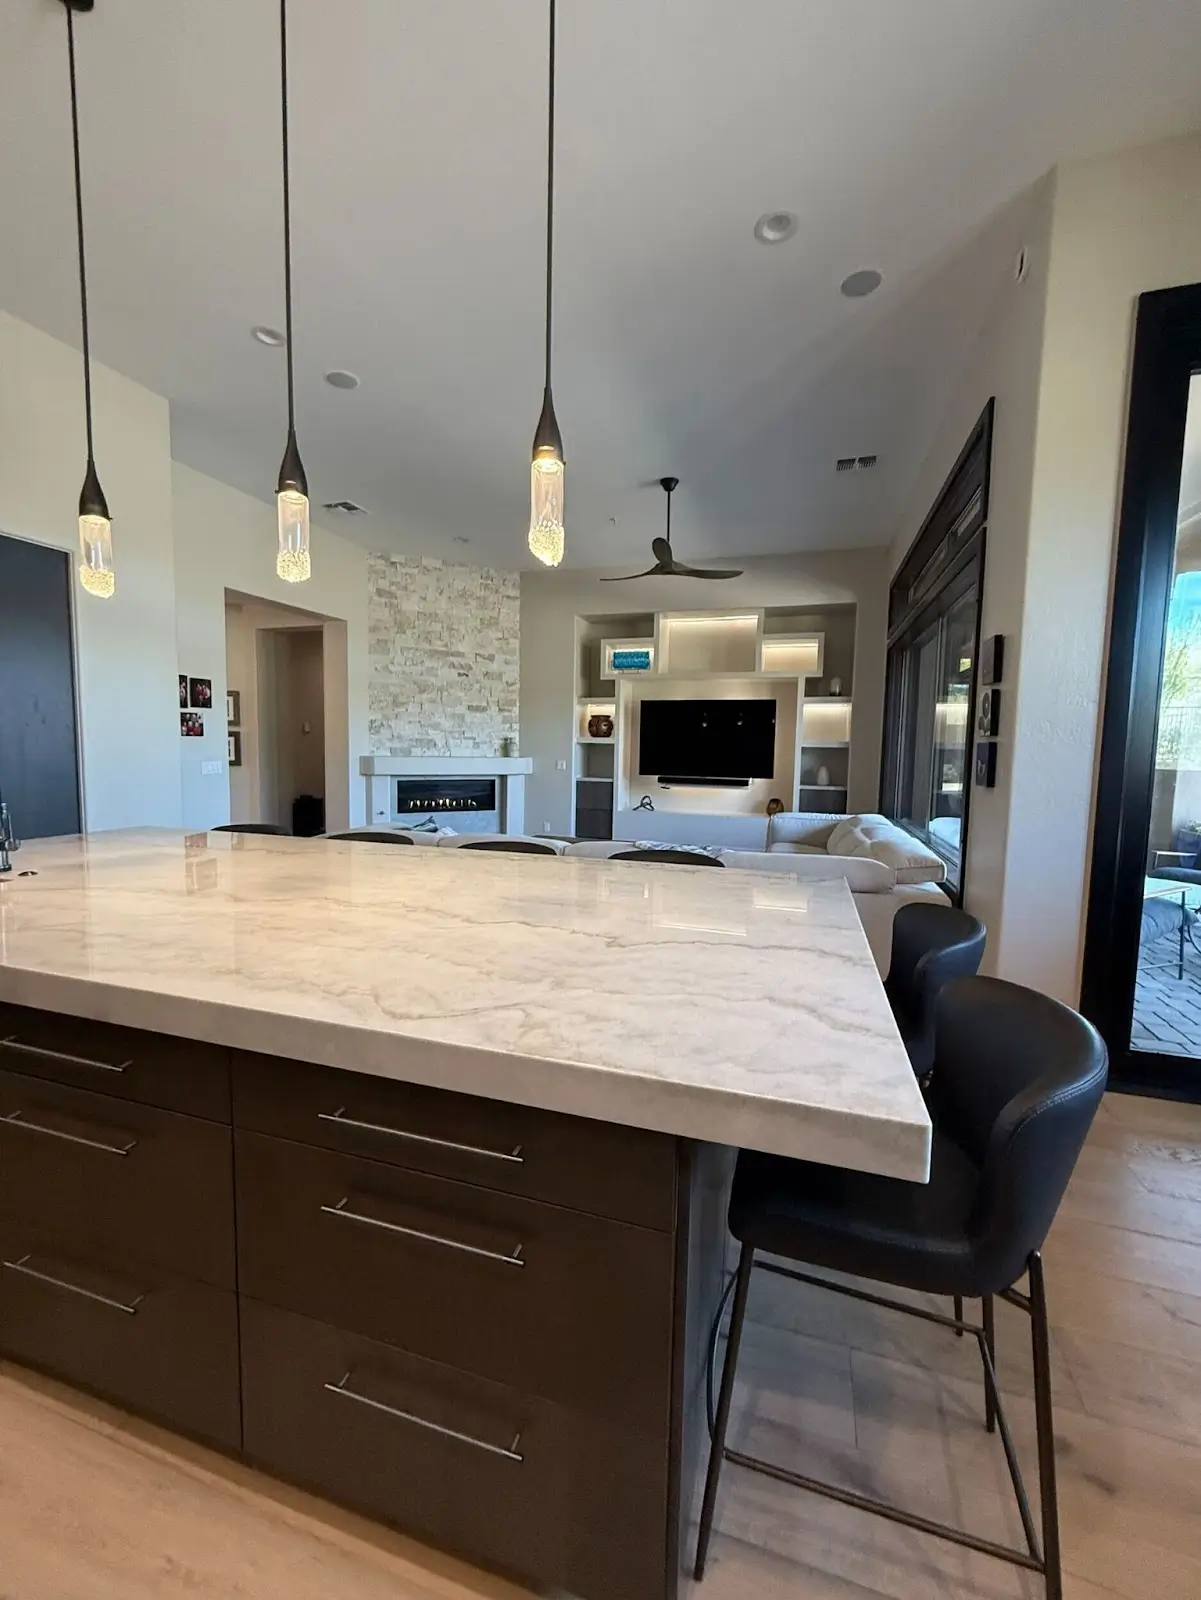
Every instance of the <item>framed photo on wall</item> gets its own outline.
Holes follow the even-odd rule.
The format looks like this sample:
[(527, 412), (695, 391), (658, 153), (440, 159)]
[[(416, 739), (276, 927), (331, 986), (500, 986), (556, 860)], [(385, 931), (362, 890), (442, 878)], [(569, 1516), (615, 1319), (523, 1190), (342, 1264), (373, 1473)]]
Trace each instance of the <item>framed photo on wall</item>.
[(227, 710), (227, 722), (232, 728), (240, 724), (240, 691), (229, 689), (226, 694)]
[(212, 683), (210, 679), (193, 677), (188, 679), (189, 704), (191, 708), (201, 710), (212, 709)]
[(231, 730), (227, 734), (227, 759), (229, 768), (240, 767), (242, 763), (242, 740), (241, 731)]
[(204, 731), (203, 719), (202, 715), (194, 711), (182, 711), (180, 715), (180, 726), (181, 736), (186, 738), (193, 737), (198, 738), (203, 737)]
[(179, 704), (181, 710), (188, 708), (188, 678), (186, 674), (179, 674), (178, 678), (179, 686)]

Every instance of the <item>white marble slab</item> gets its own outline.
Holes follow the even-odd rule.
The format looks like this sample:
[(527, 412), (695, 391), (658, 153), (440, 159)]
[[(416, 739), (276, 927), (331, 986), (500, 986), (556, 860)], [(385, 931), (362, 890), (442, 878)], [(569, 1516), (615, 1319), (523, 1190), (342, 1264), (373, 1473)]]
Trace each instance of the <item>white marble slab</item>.
[(252, 836), (137, 831), (25, 844), (14, 866), (35, 876), (0, 879), (0, 999), (731, 1145), (752, 1147), (922, 1181), (928, 1172), (930, 1124), (846, 885), (729, 870)]

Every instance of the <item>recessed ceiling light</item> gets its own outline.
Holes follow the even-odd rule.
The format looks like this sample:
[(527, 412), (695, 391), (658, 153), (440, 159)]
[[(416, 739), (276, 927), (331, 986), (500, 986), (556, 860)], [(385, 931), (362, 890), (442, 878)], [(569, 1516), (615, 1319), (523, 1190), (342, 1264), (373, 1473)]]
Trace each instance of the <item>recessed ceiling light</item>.
[(864, 269), (853, 272), (844, 279), (840, 286), (841, 293), (847, 298), (862, 298), (874, 293), (882, 284), (882, 274), (874, 269)]
[(285, 335), (278, 330), (266, 325), (257, 325), (251, 328), (251, 337), (261, 344), (273, 348), (283, 347), (286, 342)]
[(797, 215), (788, 211), (774, 211), (763, 214), (757, 221), (754, 227), (754, 235), (763, 244), (778, 244), (793, 237), (797, 229)]
[(325, 382), (332, 387), (342, 390), (354, 390), (361, 384), (358, 376), (348, 371), (340, 369), (334, 369), (324, 374)]

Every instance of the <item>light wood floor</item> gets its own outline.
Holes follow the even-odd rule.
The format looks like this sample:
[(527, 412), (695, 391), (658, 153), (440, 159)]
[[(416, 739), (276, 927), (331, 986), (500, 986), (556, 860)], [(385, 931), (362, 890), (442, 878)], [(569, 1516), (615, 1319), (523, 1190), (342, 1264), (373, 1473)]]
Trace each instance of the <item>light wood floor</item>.
[[(1201, 1595), (1201, 1110), (1110, 1095), (1101, 1113), (1046, 1252), (1055, 1337), (1058, 1452), (1068, 1600), (1197, 1600)], [(48, 1383), (8, 1366), (0, 1369), (0, 1600), (521, 1600), (523, 1592)], [(998, 1536), (1019, 1537), (999, 1446), (983, 1431), (981, 1386), (974, 1343), (895, 1315), (758, 1275), (731, 1440), (752, 1450)], [(710, 1569), (693, 1600), (1034, 1600), (1042, 1587), (1028, 1575), (727, 1466)], [(1027, 1324), (1019, 1312), (998, 1307), (999, 1363), (1020, 1448), (1033, 1471)]]

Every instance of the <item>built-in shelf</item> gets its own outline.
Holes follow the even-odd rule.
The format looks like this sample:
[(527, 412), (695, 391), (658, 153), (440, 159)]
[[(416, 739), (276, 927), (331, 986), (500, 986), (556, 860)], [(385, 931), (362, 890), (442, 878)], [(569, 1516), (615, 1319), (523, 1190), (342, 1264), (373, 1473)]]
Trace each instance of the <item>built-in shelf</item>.
[(803, 742), (805, 749), (837, 749), (849, 747), (849, 740), (832, 740), (822, 741), (807, 739)]
[(820, 677), (823, 671), (824, 659), (824, 635), (820, 633), (770, 635), (762, 637), (760, 645), (760, 670), (767, 674), (781, 674), (804, 677)]
[(612, 746), (616, 743), (614, 735), (607, 738), (601, 738), (590, 736), (582, 736), (577, 739), (577, 744), (605, 745)]
[(801, 792), (832, 792), (847, 793), (847, 785), (825, 784), (813, 784), (801, 783), (798, 787)]

